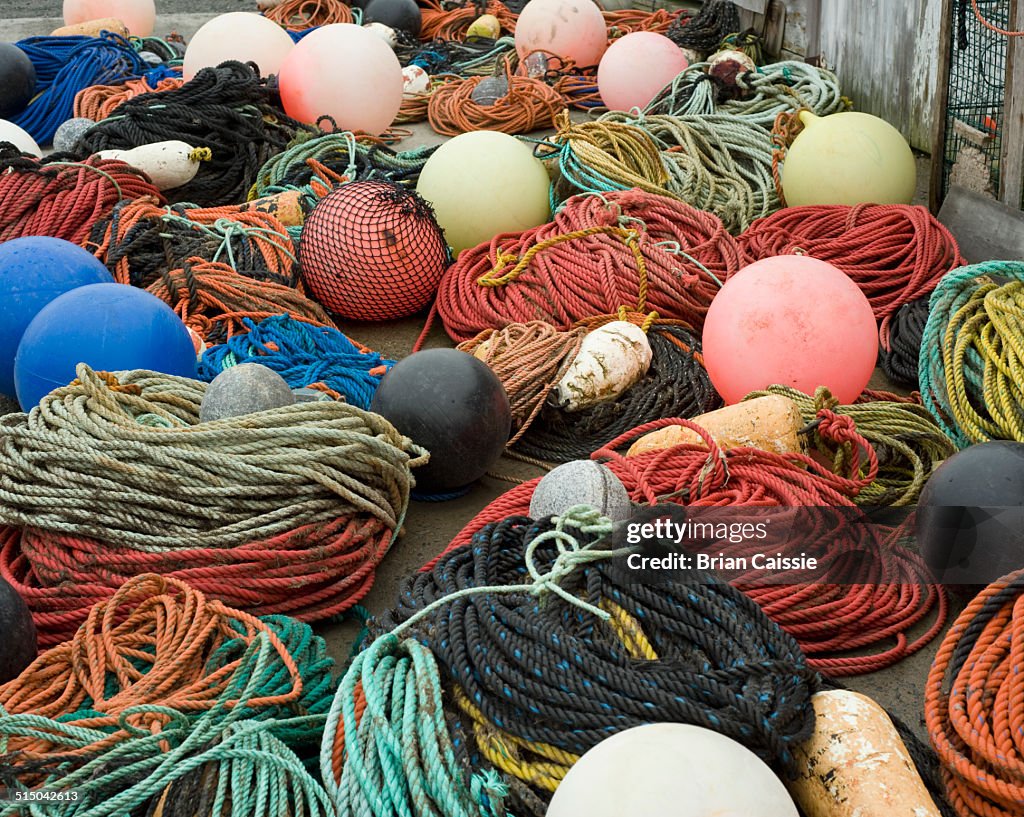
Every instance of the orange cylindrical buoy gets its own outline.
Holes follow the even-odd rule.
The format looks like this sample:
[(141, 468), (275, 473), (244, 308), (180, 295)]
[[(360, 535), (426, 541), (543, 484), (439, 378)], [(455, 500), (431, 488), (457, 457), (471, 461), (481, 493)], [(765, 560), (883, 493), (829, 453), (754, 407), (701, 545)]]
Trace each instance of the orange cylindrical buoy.
[(305, 216), (301, 202), (301, 192), (297, 190), (289, 190), (250, 201), (238, 206), (238, 212), (262, 212), (275, 216), (285, 227), (297, 227), (303, 225)]
[(50, 36), (60, 37), (67, 36), (78, 36), (97, 37), (104, 31), (108, 31), (126, 38), (129, 34), (129, 30), (125, 23), (117, 18), (107, 17), (87, 21), (71, 25), (66, 25), (52, 31)]
[[(733, 405), (692, 418), (693, 422), (706, 431), (722, 450), (738, 447), (750, 447), (781, 454), (799, 454), (802, 450), (799, 433), (804, 424), (799, 407), (792, 399), (777, 395), (767, 395)], [(647, 452), (685, 444), (704, 445), (704, 441), (697, 432), (684, 426), (672, 425), (647, 434), (634, 442), (626, 456), (636, 456)]]
[(816, 717), (815, 733), (795, 751), (801, 770), (796, 780), (789, 784), (790, 793), (806, 817), (892, 817), (897, 814), (912, 817), (940, 817), (940, 813), (918, 773), (907, 749), (886, 712), (873, 699), (849, 690), (830, 690), (817, 693), (812, 700)]
[(114, 18), (122, 21), (133, 36), (148, 37), (153, 33), (156, 15), (155, 0), (63, 0), (63, 17), (66, 25), (73, 25), (103, 18)]

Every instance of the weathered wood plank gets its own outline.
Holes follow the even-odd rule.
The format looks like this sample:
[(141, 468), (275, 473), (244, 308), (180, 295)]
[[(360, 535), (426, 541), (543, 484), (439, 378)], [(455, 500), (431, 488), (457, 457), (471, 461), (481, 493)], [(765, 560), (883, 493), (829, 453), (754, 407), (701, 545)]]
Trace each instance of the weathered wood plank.
[[(1003, 128), (1001, 145), (1000, 200), (1008, 206), (1020, 209), (1024, 195), (1024, 119), (1024, 44), (1019, 37), (1010, 38), (1007, 57)], [(1012, 0), (1010, 8), (1010, 30), (1019, 31), (1024, 30), (1024, 1)]]

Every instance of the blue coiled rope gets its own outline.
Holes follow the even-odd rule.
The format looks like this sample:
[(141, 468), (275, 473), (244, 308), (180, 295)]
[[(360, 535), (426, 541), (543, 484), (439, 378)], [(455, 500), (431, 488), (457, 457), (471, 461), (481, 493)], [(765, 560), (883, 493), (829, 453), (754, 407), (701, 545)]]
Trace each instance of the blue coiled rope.
[(32, 37), (15, 43), (31, 60), (37, 72), (37, 95), (25, 110), (11, 121), (24, 129), (42, 146), (50, 145), (58, 127), (73, 116), (74, 100), (78, 92), (93, 85), (109, 84), (145, 74), (151, 68), (138, 54), (127, 39), (106, 31), (102, 37)]
[(241, 363), (252, 362), (259, 363), (279, 373), (293, 389), (321, 383), (343, 395), (348, 403), (362, 409), (368, 409), (382, 377), (396, 363), (374, 352), (363, 352), (339, 330), (327, 327), (314, 327), (283, 314), (257, 323), (248, 318), (243, 321), (249, 330), (248, 334), (234, 336), (225, 343), (208, 349), (199, 363), (199, 378), (209, 382), (225, 369)]

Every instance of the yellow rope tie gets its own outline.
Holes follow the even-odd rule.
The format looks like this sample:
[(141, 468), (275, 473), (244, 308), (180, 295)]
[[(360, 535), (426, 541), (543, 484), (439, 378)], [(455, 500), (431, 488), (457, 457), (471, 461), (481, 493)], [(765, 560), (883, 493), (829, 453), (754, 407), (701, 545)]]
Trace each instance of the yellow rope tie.
[(204, 147), (200, 147), (192, 150), (189, 154), (189, 160), (195, 162), (208, 162), (212, 160), (213, 156), (212, 148)]

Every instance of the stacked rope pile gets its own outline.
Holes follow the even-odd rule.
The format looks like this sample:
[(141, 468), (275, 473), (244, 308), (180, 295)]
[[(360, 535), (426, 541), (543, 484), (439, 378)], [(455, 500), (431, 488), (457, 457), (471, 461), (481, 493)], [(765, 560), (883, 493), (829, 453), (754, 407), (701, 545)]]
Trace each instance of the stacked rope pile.
[[(357, 657), (342, 682), (331, 709), (322, 747), (321, 769), (338, 814), (478, 814), (543, 816), (552, 792), (578, 756), (617, 731), (656, 720), (700, 725), (740, 741), (781, 774), (794, 767), (792, 748), (811, 734), (814, 720), (810, 700), (818, 684), (794, 640), (778, 629), (747, 598), (709, 576), (697, 574), (652, 585), (626, 575), (603, 540), (612, 528), (593, 511), (575, 509), (555, 522), (510, 517), (480, 529), (471, 546), (448, 551), (430, 570), (405, 581), (396, 607), (372, 625), (375, 631), (389, 630)], [(438, 756), (404, 751), (394, 773), (384, 773), (385, 746), (416, 744), (428, 737)], [(425, 777), (436, 782), (419, 797), (416, 781)], [(402, 719), (402, 712), (425, 713), (418, 719)]]
[(947, 435), (960, 449), (974, 443), (1003, 439), (1024, 442), (1024, 343), (1021, 331), (1021, 317), (1024, 306), (1024, 261), (992, 261), (960, 268), (951, 272), (940, 281), (930, 298), (930, 309), (921, 343), (918, 371), (923, 402)]
[(703, 6), (698, 14), (691, 18), (680, 18), (666, 31), (666, 36), (682, 48), (694, 52), (699, 56), (705, 56), (715, 51), (726, 37), (741, 30), (738, 7), (729, 0), (712, 0)]
[(1024, 798), (1024, 748), (1020, 740), (1020, 703), (1024, 693), (1024, 680), (1019, 670), (1024, 659), (1024, 571), (1019, 571), (989, 585), (969, 603), (944, 638), (930, 670), (926, 686), (925, 713), (929, 736), (943, 766), (947, 795), (959, 817), (1012, 817), (1020, 814)]
[(73, 116), (76, 95), (84, 89), (94, 85), (102, 85), (141, 75), (150, 68), (125, 39), (115, 34), (108, 33), (102, 37), (32, 37), (17, 43), (37, 68), (37, 94), (25, 110), (11, 120), (24, 129), (41, 145), (50, 144), (58, 127)]
[(255, 205), (200, 209), (183, 205), (159, 207), (149, 198), (117, 204), (109, 217), (97, 222), (90, 236), (89, 248), (106, 264), (118, 282), (146, 288), (174, 269), (180, 269), (188, 259), (198, 257), (214, 263), (223, 262), (236, 272), (252, 279), (275, 285), (294, 287), (298, 285), (295, 247), (286, 227), (273, 213), (260, 211)]
[(918, 385), (918, 364), (922, 339), (929, 313), (929, 298), (924, 297), (903, 305), (895, 313), (889, 327), (889, 348), (880, 350), (879, 362), (887, 377), (895, 383), (902, 386), (916, 389)]
[(207, 349), (200, 362), (199, 375), (201, 379), (210, 381), (225, 369), (241, 363), (257, 362), (279, 373), (292, 388), (318, 387), (334, 393), (358, 408), (368, 410), (380, 381), (394, 363), (350, 339), (332, 326), (315, 326), (286, 315), (269, 317), (257, 323), (246, 317), (241, 322), (248, 331), (230, 338), (224, 344)]
[(497, 67), (504, 61), (515, 56), (516, 52), (514, 38), (510, 36), (501, 36), (497, 40), (481, 37), (474, 37), (462, 41), (438, 39), (422, 45), (409, 57), (408, 64), (420, 67), (432, 77), (449, 74), (456, 76), (482, 76), (493, 75)]
[(650, 12), (639, 9), (633, 8), (602, 12), (608, 29), (609, 39), (613, 40), (633, 32), (644, 31), (666, 34), (675, 25), (684, 25), (692, 16), (692, 12), (686, 9), (670, 12), (665, 9), (658, 9)]
[[(955, 448), (925, 408), (918, 403), (871, 399), (851, 405), (840, 405), (827, 389), (819, 387), (813, 398), (793, 388), (776, 385), (764, 391), (752, 393), (746, 399), (772, 394), (783, 396), (797, 403), (805, 422), (811, 424), (822, 408), (853, 419), (857, 429), (873, 446), (879, 461), (877, 478), (854, 496), (854, 501), (863, 505), (905, 507), (915, 505), (926, 481), (940, 464), (955, 453)], [(834, 473), (847, 473), (849, 450), (829, 444), (815, 433), (809, 441), (809, 446), (831, 461)]]
[(90, 158), (80, 163), (42, 160), (21, 156), (12, 148), (0, 147), (0, 241), (33, 235), (50, 236), (67, 240), (77, 244), (85, 244), (97, 222), (107, 219), (120, 202), (146, 198), (153, 201), (162, 201), (162, 195), (141, 172), (120, 161)]
[(725, 87), (708, 74), (706, 64), (691, 65), (649, 103), (644, 112), (649, 115), (700, 116), (715, 114), (727, 115), (771, 131), (779, 114), (805, 109), (822, 116), (841, 111), (847, 107), (847, 100), (842, 96), (836, 76), (828, 70), (793, 61), (785, 61), (761, 67), (757, 72), (737, 75), (734, 87)]
[(292, 31), (301, 31), (329, 24), (345, 24), (354, 22), (352, 7), (340, 0), (285, 0), (264, 13), (265, 17)]
[(185, 325), (196, 332), (206, 344), (223, 343), (236, 335), (248, 332), (246, 320), (256, 322), (285, 313), (292, 319), (316, 327), (334, 327), (332, 322), (320, 305), (293, 289), (268, 282), (258, 282), (239, 274), (228, 265), (194, 257), (187, 260), (182, 268), (168, 271), (148, 287), (148, 291), (168, 304), (179, 316)]
[[(936, 586), (919, 556), (900, 546), (901, 529), (890, 534), (881, 527), (859, 524), (852, 500), (878, 478), (878, 460), (872, 445), (855, 429), (853, 419), (822, 408), (815, 417), (816, 432), (827, 445), (845, 449), (848, 472), (838, 475), (806, 455), (781, 455), (749, 448), (719, 449), (708, 434), (689, 420), (669, 419), (648, 423), (612, 441), (592, 457), (604, 461), (623, 483), (634, 502), (650, 505), (667, 502), (702, 508), (751, 506), (803, 509), (804, 518), (817, 522), (818, 546), (834, 544), (841, 551), (849, 543), (863, 553), (852, 569), (839, 558), (834, 579), (815, 570), (804, 582), (784, 586), (774, 583), (737, 584), (780, 626), (796, 638), (813, 668), (834, 676), (853, 675), (885, 669), (924, 647), (943, 630), (949, 602), (943, 588)], [(517, 486), (484, 508), (449, 545), (449, 550), (468, 544), (485, 525), (512, 515), (526, 515), (538, 479)], [(682, 425), (696, 431), (704, 441), (704, 446), (677, 446), (632, 457), (621, 456), (617, 450), (643, 434), (669, 425)], [(912, 641), (907, 635), (934, 611), (935, 621)], [(807, 537), (793, 537), (785, 546), (798, 548)], [(840, 523), (846, 534), (835, 536)], [(865, 564), (862, 555), (874, 554)]]
[(90, 606), (110, 596), (126, 579), (149, 571), (175, 577), (241, 609), (290, 614), (309, 622), (329, 617), (357, 603), (372, 585), (375, 566), (390, 548), (402, 524), (413, 481), (410, 470), (426, 461), (425, 453), (378, 416), (336, 401), (313, 402), (207, 423), (197, 422), (205, 385), (197, 381), (146, 372), (104, 376), (79, 363), (77, 381), (50, 394), (29, 414), (11, 414), (0, 420), (0, 522), (9, 526), (3, 534), (0, 571), (31, 607), (43, 644), (58, 643), (77, 629)]
[(154, 82), (146, 77), (131, 79), (117, 85), (95, 85), (85, 88), (76, 94), (73, 107), (73, 115), (90, 119), (97, 122), (108, 117), (125, 102), (143, 94), (157, 93), (180, 89), (184, 83), (182, 79), (175, 77), (164, 77)]
[(425, 41), (439, 40), (461, 42), (467, 40), (467, 31), (474, 21), (484, 14), (488, 14), (498, 18), (503, 33), (510, 34), (514, 31), (518, 15), (500, 0), (487, 0), (483, 2), (463, 3), (447, 9), (437, 0), (426, 0), (421, 4), (422, 20), (421, 38)]
[(174, 139), (212, 150), (212, 160), (202, 164), (196, 178), (184, 185), (167, 193), (173, 201), (189, 202), (202, 206), (222, 206), (244, 202), (260, 168), (274, 155), (282, 151), (297, 134), (313, 130), (291, 119), (272, 102), (271, 92), (249, 66), (229, 61), (216, 68), (205, 68), (179, 89), (138, 96), (123, 103), (114, 114), (96, 125), (79, 142), (80, 147), (90, 152), (111, 149), (129, 149), (144, 144)]
[[(253, 815), (268, 801), (310, 816), (331, 814), (324, 790), (304, 767), (321, 735), (335, 687), (325, 643), (306, 625), (285, 617), (257, 618), (209, 599), (182, 581), (146, 574), (129, 581), (111, 599), (97, 603), (69, 640), (43, 654), (17, 678), (0, 687), (0, 783), (11, 789), (24, 788), (63, 793), (65, 813), (88, 813), (105, 817), (129, 813)], [(25, 807), (12, 799), (0, 804), (0, 815), (15, 815)]]
[(429, 95), (427, 114), (431, 126), (436, 133), (448, 136), (479, 130), (499, 131), (511, 134), (521, 134), (552, 127), (558, 114), (566, 108), (566, 102), (559, 92), (544, 82), (525, 76), (517, 76), (506, 70), (507, 93), (490, 105), (479, 104), (471, 98), (474, 91), (487, 77), (474, 77), (442, 83), (436, 86)]
[(896, 313), (903, 305), (929, 295), (945, 274), (964, 264), (956, 239), (924, 206), (862, 204), (854, 207), (841, 205), (790, 207), (754, 223), (737, 241), (750, 262), (778, 255), (803, 254), (833, 264), (853, 280), (868, 298), (878, 323), (882, 349), (890, 349), (890, 325)]
[(564, 331), (580, 320), (618, 312), (622, 305), (643, 313), (654, 309), (661, 318), (684, 320), (696, 329), (701, 326), (711, 301), (725, 279), (741, 267), (739, 249), (718, 218), (668, 198), (634, 189), (600, 196), (582, 195), (570, 199), (550, 223), (521, 233), (497, 236), (489, 243), (462, 252), (442, 280), (436, 306), (448, 334), (457, 341), (467, 341), (485, 329), (538, 320), (545, 321)]

